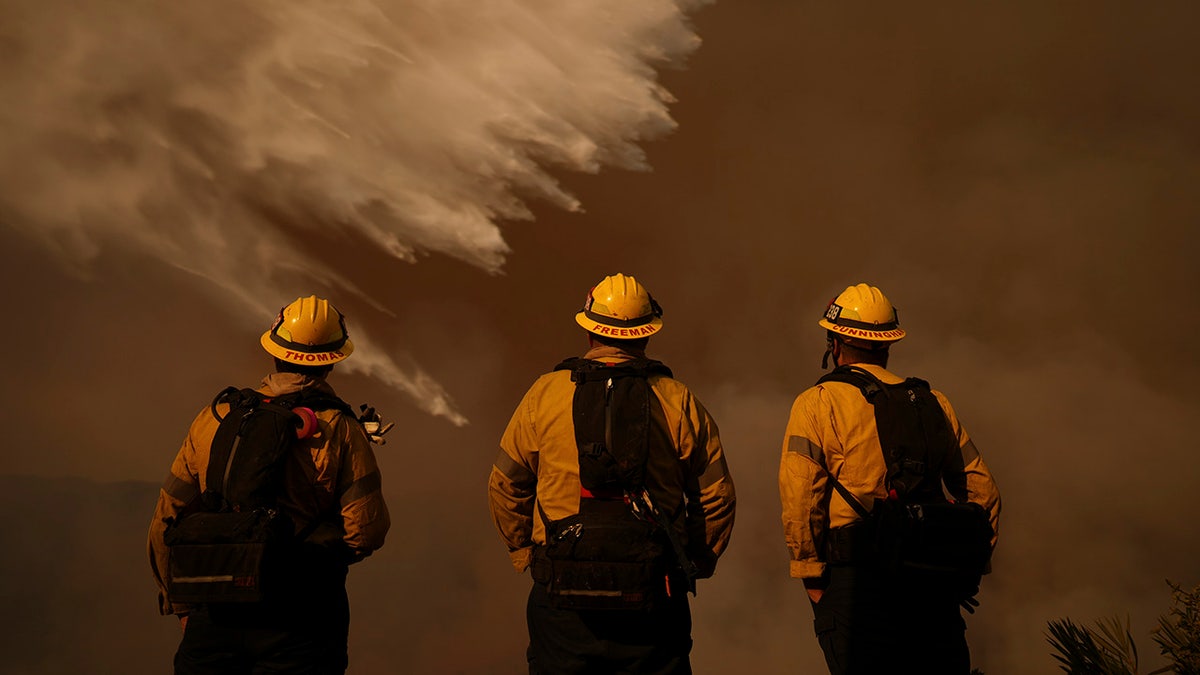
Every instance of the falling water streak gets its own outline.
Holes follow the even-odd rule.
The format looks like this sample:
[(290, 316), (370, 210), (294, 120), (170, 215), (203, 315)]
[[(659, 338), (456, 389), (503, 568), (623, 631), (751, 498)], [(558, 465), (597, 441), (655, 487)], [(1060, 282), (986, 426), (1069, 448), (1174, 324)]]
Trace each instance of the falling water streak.
[[(533, 218), (526, 199), (538, 199), (572, 211), (582, 208), (550, 171), (595, 172), (606, 166), (642, 171), (648, 167), (638, 143), (669, 133), (675, 125), (666, 108), (673, 99), (656, 81), (656, 69), (679, 63), (700, 43), (685, 15), (700, 3), (644, 0), (549, 3), (520, 0), (480, 3), (425, 0), (356, 0), (332, 5), (311, 0), (247, 4), (217, 0), (204, 6), (134, 2), (93, 7), (53, 0), (16, 7), (0, 30), (0, 98), (11, 103), (0, 115), (0, 222), (45, 244), (53, 253), (83, 271), (105, 250), (119, 250), (186, 270), (226, 291), (231, 312), (263, 311), (263, 301), (323, 289), (354, 294), (385, 314), (395, 315), (369, 296), (355, 269), (334, 268), (299, 245), (298, 232), (336, 238), (346, 229), (398, 260), (412, 262), (433, 251), (498, 274), (509, 251), (497, 222)], [(464, 421), (440, 386), (418, 368), (402, 368), (383, 352), (364, 350), (355, 367), (405, 392), (424, 409), (459, 424)]]

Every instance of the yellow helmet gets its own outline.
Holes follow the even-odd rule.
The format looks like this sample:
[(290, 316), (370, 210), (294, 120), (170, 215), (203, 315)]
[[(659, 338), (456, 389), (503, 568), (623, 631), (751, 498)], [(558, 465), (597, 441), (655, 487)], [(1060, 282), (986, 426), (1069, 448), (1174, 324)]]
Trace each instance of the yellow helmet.
[(260, 341), (265, 350), (273, 356), (287, 362), (303, 365), (330, 365), (344, 360), (353, 352), (354, 346), (348, 338), (343, 315), (326, 300), (315, 296), (297, 299), (281, 309), (271, 329), (263, 334)]
[(830, 331), (847, 337), (880, 342), (895, 342), (905, 337), (906, 332), (900, 328), (896, 310), (879, 289), (863, 283), (846, 288), (837, 298), (830, 302), (819, 325)]
[(585, 300), (584, 308), (574, 317), (577, 323), (590, 333), (616, 339), (636, 339), (656, 334), (662, 327), (662, 310), (645, 288), (633, 277), (618, 273), (605, 278), (590, 290)]

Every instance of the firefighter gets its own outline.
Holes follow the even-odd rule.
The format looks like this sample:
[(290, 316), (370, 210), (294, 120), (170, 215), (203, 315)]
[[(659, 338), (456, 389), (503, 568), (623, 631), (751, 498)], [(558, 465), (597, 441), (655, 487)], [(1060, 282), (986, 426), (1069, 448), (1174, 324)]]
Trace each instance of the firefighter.
[[(284, 458), (282, 492), (278, 507), (291, 518), (301, 542), (277, 568), (273, 594), (258, 602), (189, 604), (173, 599), (167, 589), (171, 555), (163, 533), (208, 488), (207, 469), (219, 422), (213, 413), (228, 416), (229, 405), (205, 406), (195, 418), (160, 491), (148, 538), (149, 560), (159, 588), (159, 612), (178, 616), (183, 633), (174, 661), (176, 675), (276, 672), (327, 674), (346, 671), (349, 609), (345, 586), (347, 566), (363, 559), (382, 546), (390, 523), (374, 453), (363, 425), (348, 409), (316, 409), (316, 432), (302, 442), (293, 442)], [(261, 336), (261, 345), (274, 359), (275, 371), (265, 377), (257, 391), (270, 398), (291, 395), (332, 398), (337, 396), (326, 380), (334, 365), (350, 356), (355, 345), (348, 339), (342, 314), (323, 298), (301, 297), (281, 309), (272, 327)]]
[[(877, 545), (872, 548), (873, 524), (861, 514), (872, 516), (889, 495), (888, 474), (874, 407), (857, 386), (841, 381), (823, 381), (801, 393), (792, 406), (783, 442), (779, 480), (785, 537), (790, 556), (790, 576), (802, 580), (813, 608), (815, 631), (831, 674), (892, 672), (968, 675), (971, 667), (961, 607), (974, 612), (973, 589), (951, 588), (942, 577), (885, 570)], [(906, 381), (887, 370), (890, 346), (905, 337), (893, 306), (879, 289), (864, 283), (849, 287), (831, 302), (818, 324), (828, 332), (823, 368), (831, 356), (836, 367), (855, 366), (886, 385)], [(943, 431), (947, 470), (940, 477), (955, 500), (978, 503), (979, 520), (992, 527), (980, 537), (985, 557), (995, 543), (1000, 509), (1000, 496), (988, 467), (943, 394), (926, 389), (944, 414)], [(937, 486), (938, 497), (944, 501), (941, 483)]]
[[(644, 356), (649, 338), (662, 330), (662, 310), (635, 277), (615, 273), (592, 288), (575, 320), (587, 333), (589, 351), (537, 379), (520, 402), (500, 440), (500, 451), (488, 478), (491, 514), (518, 574), (530, 569), (534, 581), (527, 601), (528, 661), (530, 675), (608, 672), (670, 674), (690, 673), (691, 619), (687, 594), (697, 578), (709, 578), (729, 540), (734, 520), (735, 493), (715, 421), (686, 386), (669, 375), (669, 368)], [(613, 459), (637, 478), (611, 477), (601, 465)]]

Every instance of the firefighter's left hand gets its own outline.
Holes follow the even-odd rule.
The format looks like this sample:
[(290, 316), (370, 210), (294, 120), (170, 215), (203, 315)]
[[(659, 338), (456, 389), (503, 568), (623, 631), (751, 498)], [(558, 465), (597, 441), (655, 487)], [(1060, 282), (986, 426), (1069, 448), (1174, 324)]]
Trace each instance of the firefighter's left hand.
[(823, 575), (822, 577), (804, 578), (803, 583), (810, 600), (814, 605), (820, 602), (825, 590), (828, 586), (828, 578)]
[(696, 567), (698, 579), (707, 579), (712, 577), (715, 571), (717, 564), (717, 556), (706, 546), (688, 546), (687, 556)]

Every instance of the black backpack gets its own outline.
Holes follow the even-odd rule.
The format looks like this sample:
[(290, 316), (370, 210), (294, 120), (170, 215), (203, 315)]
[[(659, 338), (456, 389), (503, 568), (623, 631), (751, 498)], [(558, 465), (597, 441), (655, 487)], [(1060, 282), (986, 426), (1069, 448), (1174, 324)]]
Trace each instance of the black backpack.
[(908, 574), (969, 591), (976, 586), (989, 563), (993, 533), (986, 509), (968, 500), (962, 455), (940, 404), (927, 382), (914, 377), (897, 384), (884, 384), (865, 369), (842, 365), (819, 379), (818, 383), (845, 382), (858, 388), (872, 405), (886, 465), (887, 499), (877, 499), (870, 512), (834, 477), (833, 486), (864, 521), (864, 528), (850, 527), (830, 532), (831, 558), (857, 561), (867, 557), (886, 572)]
[[(167, 527), (164, 538), (170, 552), (167, 579), (168, 595), (173, 602), (194, 603), (259, 602), (273, 593), (278, 569), (317, 523), (308, 523), (300, 530), (277, 504), (284, 491), (284, 464), (296, 440), (310, 436), (316, 427), (315, 410), (337, 409), (353, 418), (353, 410), (339, 398), (326, 394), (305, 391), (269, 399), (252, 389), (227, 388), (219, 393), (210, 407), (219, 424), (211, 446), (205, 492), (195, 497)], [(221, 418), (216, 407), (222, 402), (230, 405), (227, 414)]]
[(563, 361), (555, 370), (570, 370), (576, 386), (572, 406), (581, 488), (579, 513), (551, 522), (539, 507), (539, 514), (546, 525), (546, 544), (535, 551), (532, 574), (534, 580), (546, 585), (551, 604), (556, 608), (579, 610), (648, 609), (670, 592), (668, 577), (684, 580), (693, 593), (696, 569), (688, 560), (664, 513), (654, 507), (645, 486), (646, 463), (651, 449), (652, 405), (657, 405), (647, 379), (650, 375), (672, 375), (661, 362), (642, 359), (611, 365), (579, 358)]

